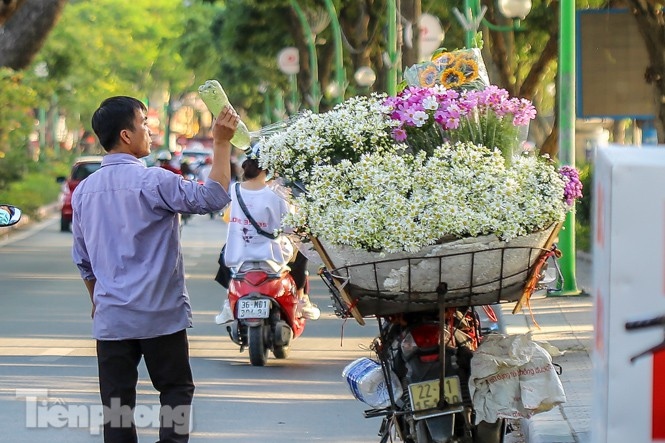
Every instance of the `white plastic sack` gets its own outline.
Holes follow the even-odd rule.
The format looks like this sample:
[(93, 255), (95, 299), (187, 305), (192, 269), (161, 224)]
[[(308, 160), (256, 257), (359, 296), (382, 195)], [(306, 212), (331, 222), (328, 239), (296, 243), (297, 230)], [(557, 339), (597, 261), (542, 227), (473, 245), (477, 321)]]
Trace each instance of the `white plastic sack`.
[(486, 337), (471, 360), (471, 374), (469, 382), (470, 393), (476, 412), (476, 423), (483, 421), (494, 423), (500, 418), (528, 418), (538, 413), (547, 411), (559, 404), (566, 402), (565, 392), (547, 351), (531, 339), (530, 334), (516, 335), (491, 334)]

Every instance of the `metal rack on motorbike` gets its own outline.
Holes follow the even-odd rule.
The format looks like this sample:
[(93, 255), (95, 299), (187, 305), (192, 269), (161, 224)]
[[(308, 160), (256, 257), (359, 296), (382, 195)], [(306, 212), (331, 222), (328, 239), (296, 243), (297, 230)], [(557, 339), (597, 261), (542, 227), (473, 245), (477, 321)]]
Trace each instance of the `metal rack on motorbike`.
[[(344, 319), (353, 317), (363, 326), (367, 317), (376, 317), (380, 333), (371, 346), (378, 359), (387, 389), (388, 405), (365, 410), (365, 417), (384, 417), (379, 434), (383, 443), (395, 436), (406, 442), (445, 442), (449, 441), (499, 443), (503, 441), (505, 423), (490, 424), (483, 422), (477, 425), (468, 385), (470, 360), (482, 336), (475, 308), (479, 306), (515, 302), (515, 313), (528, 300), (542, 278), (543, 270), (550, 258), (560, 255), (554, 242), (562, 225), (557, 223), (542, 231), (505, 242), (492, 236), (462, 239), (448, 239), (413, 254), (373, 254), (326, 244), (320, 239), (312, 238), (313, 246), (324, 261), (319, 274), (329, 290), (336, 315)], [(406, 389), (395, 389), (392, 372)], [(415, 334), (420, 335), (421, 347)]]

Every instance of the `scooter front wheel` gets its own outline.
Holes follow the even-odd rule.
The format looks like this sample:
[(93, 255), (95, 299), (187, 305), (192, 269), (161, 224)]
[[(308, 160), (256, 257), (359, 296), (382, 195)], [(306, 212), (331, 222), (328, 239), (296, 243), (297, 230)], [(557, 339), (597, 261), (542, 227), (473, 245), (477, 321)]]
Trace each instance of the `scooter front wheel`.
[(254, 366), (265, 366), (268, 356), (268, 349), (266, 345), (264, 330), (264, 325), (259, 325), (250, 327), (248, 333), (250, 363)]
[(275, 358), (280, 359), (285, 359), (289, 356), (290, 346), (286, 345), (288, 346), (275, 346), (273, 352)]

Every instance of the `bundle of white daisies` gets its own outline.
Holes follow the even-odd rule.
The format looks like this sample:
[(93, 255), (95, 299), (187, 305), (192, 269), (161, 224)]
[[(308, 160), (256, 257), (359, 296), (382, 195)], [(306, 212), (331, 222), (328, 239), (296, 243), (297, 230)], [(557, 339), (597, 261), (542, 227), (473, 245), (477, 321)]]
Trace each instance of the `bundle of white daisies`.
[(306, 235), (314, 235), (331, 243), (372, 251), (395, 252), (414, 252), (445, 237), (471, 237), (493, 234), (504, 240), (541, 230), (562, 219), (575, 206), (565, 194), (567, 179), (549, 158), (520, 154), (507, 164), (501, 150), (463, 141), (452, 142), (443, 134), (439, 140), (420, 147), (396, 141), (394, 131), (401, 123), (390, 116), (394, 111), (383, 94), (367, 97), (352, 97), (324, 114), (306, 113), (283, 131), (262, 141), (260, 161), (262, 166), (287, 182), (300, 183), (307, 191), (292, 198), (298, 212), (287, 217), (284, 222)]

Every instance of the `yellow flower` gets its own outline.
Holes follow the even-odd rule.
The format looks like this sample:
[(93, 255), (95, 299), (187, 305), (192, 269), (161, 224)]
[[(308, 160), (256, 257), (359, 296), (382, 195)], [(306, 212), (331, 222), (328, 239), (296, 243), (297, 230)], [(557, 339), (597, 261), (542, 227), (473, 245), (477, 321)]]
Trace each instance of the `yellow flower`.
[(441, 75), (440, 80), (440, 84), (445, 87), (449, 89), (455, 88), (460, 86), (465, 83), (465, 77), (464, 73), (454, 68), (449, 68), (444, 71)]
[(419, 78), (420, 86), (425, 87), (433, 87), (436, 83), (436, 78), (438, 73), (436, 67), (432, 66), (428, 66), (419, 73)]
[(475, 59), (471, 58), (459, 58), (455, 66), (455, 68), (464, 74), (465, 79), (464, 83), (472, 81), (479, 77), (478, 68), (478, 64)]
[(450, 52), (442, 52), (437, 54), (432, 57), (432, 62), (444, 69), (449, 66), (451, 66), (455, 63), (456, 59), (455, 55)]

